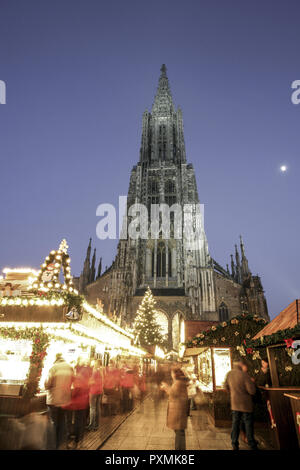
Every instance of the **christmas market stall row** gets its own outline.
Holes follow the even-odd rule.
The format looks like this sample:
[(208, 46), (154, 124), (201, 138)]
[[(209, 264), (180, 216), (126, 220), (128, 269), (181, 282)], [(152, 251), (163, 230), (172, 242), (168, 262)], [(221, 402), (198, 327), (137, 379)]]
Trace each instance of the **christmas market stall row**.
[[(104, 366), (108, 364), (109, 359), (124, 360), (128, 363), (141, 364), (146, 353), (142, 348), (133, 345), (133, 336), (131, 332), (124, 329), (104, 315), (99, 306), (95, 308), (86, 302), (84, 297), (79, 295), (73, 284), (66, 241), (63, 240), (58, 250), (52, 250), (38, 272), (28, 269), (4, 269), (5, 277), (0, 280), (0, 414), (19, 416), (26, 414), (38, 402), (45, 403), (44, 382), (58, 352), (62, 353), (64, 357), (71, 365), (75, 365), (78, 359), (85, 360), (93, 357), (101, 359)], [(64, 282), (59, 281), (62, 269)]]
[(272, 386), (267, 388), (261, 387), (265, 394), (269, 413), (271, 433), (274, 445), (277, 449), (296, 449), (300, 447), (300, 313), (299, 309), (300, 303), (299, 299), (296, 299), (258, 333), (254, 336), (251, 346), (258, 351), (266, 351), (269, 364)]
[[(272, 382), (267, 391), (272, 394), (272, 390), (279, 387), (283, 393), (291, 392), (295, 393), (299, 390), (300, 380), (300, 366), (293, 363), (291, 357), (294, 351), (291, 346), (299, 336), (300, 328), (299, 320), (288, 321), (289, 326), (277, 332), (272, 341), (265, 336), (267, 328), (271, 326), (276, 319), (269, 323), (255, 315), (243, 314), (222, 322), (187, 322), (180, 328), (187, 331), (181, 334), (181, 341), (180, 356), (186, 367), (194, 371), (199, 381), (203, 396), (203, 405), (207, 407), (211, 420), (215, 426), (226, 427), (231, 425), (231, 417), (229, 396), (225, 389), (224, 383), (227, 373), (231, 370), (233, 362), (242, 359), (246, 360), (248, 367), (248, 373), (258, 382), (258, 378), (261, 372), (261, 359), (271, 357), (268, 345), (274, 340), (280, 341), (273, 360), (269, 360)], [(255, 404), (255, 426), (272, 427), (272, 413), (267, 401)], [(286, 317), (288, 308), (279, 315)], [(277, 368), (276, 377), (274, 371), (274, 360)], [(294, 423), (290, 423), (294, 433)], [(274, 443), (277, 448), (281, 448), (278, 444)]]

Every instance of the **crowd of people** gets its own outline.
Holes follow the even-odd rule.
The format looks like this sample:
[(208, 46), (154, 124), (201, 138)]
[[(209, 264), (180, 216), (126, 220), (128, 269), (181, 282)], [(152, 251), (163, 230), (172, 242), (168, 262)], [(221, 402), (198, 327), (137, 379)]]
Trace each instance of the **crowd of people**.
[(146, 374), (140, 371), (138, 365), (131, 366), (124, 362), (117, 366), (112, 360), (106, 368), (102, 366), (101, 360), (89, 361), (78, 360), (77, 364), (73, 367), (67, 363), (61, 354), (57, 354), (54, 365), (50, 370), (45, 385), (47, 396), (47, 404), (52, 422), (55, 430), (55, 449), (65, 447), (69, 449), (78, 447), (86, 431), (95, 431), (99, 428), (100, 416), (111, 416), (132, 411), (134, 401), (142, 401), (146, 392)]
[[(232, 416), (232, 425), (231, 438), (233, 450), (239, 450), (239, 436), (241, 432), (244, 441), (247, 442), (252, 450), (257, 450), (258, 448), (254, 435), (254, 408), (256, 403), (260, 403), (264, 401), (264, 397), (258, 386), (271, 386), (271, 380), (267, 359), (263, 358), (260, 371), (256, 379), (250, 377), (246, 361), (241, 360), (233, 364), (233, 368), (227, 375), (225, 381), (224, 386), (230, 395), (230, 400)], [(195, 399), (198, 393), (202, 393), (195, 375), (188, 377), (181, 368), (177, 367), (172, 369), (172, 385), (163, 382), (161, 387), (168, 395), (167, 427), (175, 431), (175, 450), (186, 450), (185, 430), (187, 427), (187, 419), (190, 414), (191, 406), (196, 408)]]
[[(47, 412), (40, 413), (33, 408), (32, 412), (19, 421), (13, 421), (16, 435), (22, 436), (18, 445), (17, 440), (14, 448), (29, 449), (72, 449), (81, 448), (85, 432), (97, 430), (101, 424), (102, 417), (128, 413), (133, 409), (135, 402), (143, 411), (143, 400), (147, 393), (152, 400), (156, 419), (160, 402), (164, 397), (168, 396), (167, 415), (167, 427), (174, 431), (175, 439), (175, 450), (186, 450), (185, 430), (191, 410), (196, 409), (199, 397), (204, 397), (195, 374), (188, 373), (182, 364), (159, 365), (155, 371), (149, 370), (147, 374), (136, 364), (132, 365), (124, 361), (118, 364), (111, 361), (108, 366), (103, 366), (100, 360), (86, 361), (79, 359), (76, 364), (71, 365), (67, 363), (62, 354), (58, 353), (45, 381), (45, 388), (47, 395)], [(255, 382), (248, 374), (246, 362), (241, 360), (233, 364), (233, 368), (227, 375), (224, 386), (229, 391), (232, 414), (232, 428), (231, 437), (233, 450), (239, 450), (239, 434), (253, 450), (257, 450), (257, 443), (254, 437), (254, 411), (255, 403), (264, 401), (258, 386), (270, 386), (271, 382), (267, 361), (265, 358)], [(6, 430), (2, 428), (4, 439)]]

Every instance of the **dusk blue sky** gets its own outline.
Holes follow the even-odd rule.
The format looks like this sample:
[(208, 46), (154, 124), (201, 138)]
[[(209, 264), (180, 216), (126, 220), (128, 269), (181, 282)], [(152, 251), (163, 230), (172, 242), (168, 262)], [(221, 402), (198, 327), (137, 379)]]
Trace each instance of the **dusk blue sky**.
[[(251, 271), (262, 276), (271, 318), (300, 295), (299, 268), (299, 245), (300, 222), (299, 213), (299, 141), (300, 107), (291, 103), (291, 83), (300, 77), (300, 5), (300, 1), (238, 0), (180, 0), (112, 0), (108, 1), (82, 0), (0, 0), (0, 78), (7, 84), (7, 105), (0, 105), (1, 201), (1, 267), (31, 266), (38, 268), (50, 250), (57, 248), (63, 237), (69, 242), (73, 274), (78, 275), (81, 271), (90, 235), (98, 255), (103, 257), (103, 266), (110, 264), (116, 252), (116, 241), (96, 240), (96, 207), (103, 202), (117, 204), (118, 196), (127, 194), (131, 168), (139, 159), (142, 112), (151, 108), (158, 81), (161, 64), (165, 62), (175, 104), (182, 106), (188, 162), (194, 164), (200, 200), (205, 206), (205, 225), (211, 256), (224, 266), (229, 262), (239, 235), (243, 235)], [(279, 172), (281, 163), (289, 166), (286, 175)]]

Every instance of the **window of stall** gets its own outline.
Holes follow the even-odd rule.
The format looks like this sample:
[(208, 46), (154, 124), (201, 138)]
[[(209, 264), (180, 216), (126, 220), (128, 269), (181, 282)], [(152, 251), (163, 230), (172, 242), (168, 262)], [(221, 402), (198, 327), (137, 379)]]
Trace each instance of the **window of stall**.
[(0, 339), (0, 383), (15, 384), (20, 385), (24, 383), (28, 373), (30, 365), (30, 357), (32, 350), (32, 341), (28, 340), (24, 340)]
[(209, 347), (203, 349), (198, 355), (198, 371), (199, 381), (201, 385), (201, 390), (204, 392), (211, 392), (224, 389), (224, 383), (227, 373), (231, 370), (232, 366), (231, 353), (230, 348), (215, 348)]
[(213, 348), (212, 351), (213, 357), (215, 385), (215, 389), (224, 389), (224, 384), (226, 377), (227, 373), (231, 370), (231, 356), (229, 348)]

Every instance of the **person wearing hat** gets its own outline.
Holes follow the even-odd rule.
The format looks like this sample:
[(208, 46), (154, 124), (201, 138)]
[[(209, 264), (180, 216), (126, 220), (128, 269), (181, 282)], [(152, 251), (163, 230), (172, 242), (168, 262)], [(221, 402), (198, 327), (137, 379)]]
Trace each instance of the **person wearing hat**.
[(47, 394), (47, 401), (46, 401), (49, 411), (51, 419), (55, 427), (56, 435), (56, 449), (65, 441), (66, 419), (66, 411), (63, 407), (69, 404), (71, 400), (71, 389), (74, 373), (72, 368), (64, 359), (61, 353), (57, 353), (56, 356), (55, 361), (49, 372), (48, 376), (45, 382), (45, 387)]

